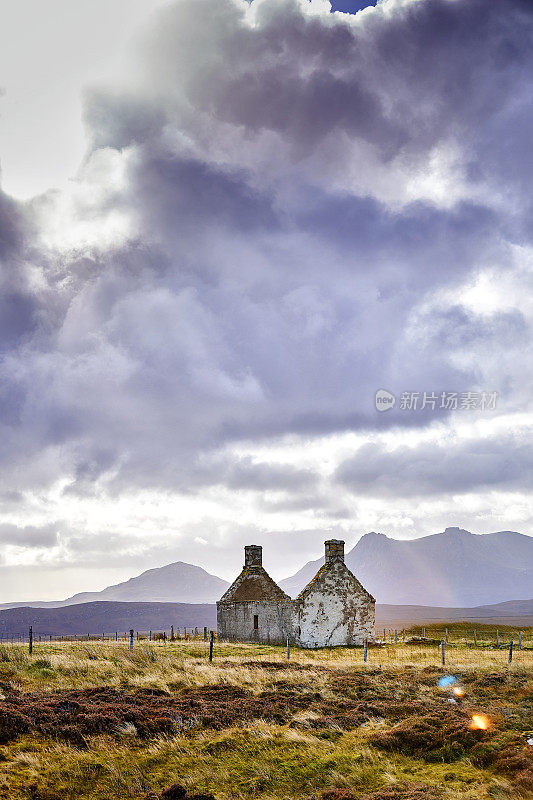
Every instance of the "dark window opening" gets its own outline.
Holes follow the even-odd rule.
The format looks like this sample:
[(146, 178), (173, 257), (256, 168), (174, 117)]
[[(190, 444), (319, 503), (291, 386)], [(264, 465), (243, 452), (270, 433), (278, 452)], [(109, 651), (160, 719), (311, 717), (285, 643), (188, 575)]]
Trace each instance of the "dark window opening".
[(258, 630), (259, 625), (258, 624), (258, 615), (254, 615), (254, 630)]

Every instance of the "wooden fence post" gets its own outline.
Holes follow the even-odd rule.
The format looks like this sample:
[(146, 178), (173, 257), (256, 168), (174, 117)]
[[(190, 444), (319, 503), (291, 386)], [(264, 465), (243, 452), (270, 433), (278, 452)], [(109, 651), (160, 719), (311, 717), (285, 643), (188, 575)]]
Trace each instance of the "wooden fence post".
[(173, 642), (174, 640), (174, 627), (172, 624), (171, 626), (170, 641)]
[(286, 646), (286, 654), (287, 660), (290, 660), (290, 641), (289, 637), (287, 637)]
[(29, 628), (29, 655), (32, 655), (33, 649), (33, 629), (31, 625)]
[(363, 656), (365, 664), (367, 661), (367, 657), (368, 643), (367, 639), (365, 639), (364, 644), (364, 652)]
[(130, 629), (130, 650), (133, 650), (134, 633), (134, 629)]
[(213, 658), (213, 654), (214, 636), (214, 632), (210, 631), (209, 652), (209, 662), (212, 662)]
[(474, 645), (477, 646), (477, 632), (475, 628), (474, 631)]
[(443, 640), (441, 643), (441, 659), (442, 665), (445, 665), (445, 643)]
[(509, 650), (508, 661), (509, 665), (512, 661), (513, 653), (513, 641), (511, 640), (509, 646)]
[(448, 628), (446, 628), (445, 631), (445, 640), (447, 644), (448, 642)]
[(204, 626), (204, 641), (207, 641), (207, 626)]

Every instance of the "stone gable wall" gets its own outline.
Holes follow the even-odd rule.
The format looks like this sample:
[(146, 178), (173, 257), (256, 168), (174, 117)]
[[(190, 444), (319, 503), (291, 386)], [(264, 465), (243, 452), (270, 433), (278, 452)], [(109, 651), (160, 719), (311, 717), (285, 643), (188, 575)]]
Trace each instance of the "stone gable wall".
[(295, 625), (298, 643), (301, 647), (350, 646), (363, 644), (365, 640), (374, 641), (375, 602), (341, 561), (332, 561), (325, 565), (296, 601)]

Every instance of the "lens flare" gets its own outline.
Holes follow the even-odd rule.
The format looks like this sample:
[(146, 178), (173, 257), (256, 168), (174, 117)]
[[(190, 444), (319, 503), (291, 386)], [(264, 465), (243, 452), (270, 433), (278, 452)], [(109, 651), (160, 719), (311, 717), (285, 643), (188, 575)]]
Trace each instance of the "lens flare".
[(483, 714), (473, 714), (472, 717), (472, 722), (469, 727), (473, 730), (486, 730), (490, 727), (491, 721), (489, 717)]
[(452, 675), (446, 675), (439, 679), (438, 684), (439, 688), (447, 688), (451, 686), (457, 682), (457, 678)]
[(456, 686), (458, 687), (454, 687), (452, 691), (455, 696), (460, 698), (464, 696), (465, 692), (464, 688), (460, 686)]

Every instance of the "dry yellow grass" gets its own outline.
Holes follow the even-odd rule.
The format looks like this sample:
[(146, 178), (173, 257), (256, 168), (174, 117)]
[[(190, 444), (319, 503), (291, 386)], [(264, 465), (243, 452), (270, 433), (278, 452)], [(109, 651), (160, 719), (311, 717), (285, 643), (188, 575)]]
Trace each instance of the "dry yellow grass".
[[(208, 662), (208, 644), (202, 641), (188, 642), (181, 640), (171, 644), (136, 642), (132, 651), (124, 642), (37, 643), (31, 658), (27, 653), (27, 646), (18, 644), (0, 646), (0, 674), (19, 681), (21, 686), (60, 688), (106, 685), (115, 686), (157, 686), (164, 689), (207, 684), (221, 680), (216, 664), (224, 663), (224, 681), (249, 688), (262, 685), (270, 679), (270, 673), (262, 675), (259, 666), (262, 661), (287, 663), (285, 648), (241, 643), (215, 643), (213, 665)], [(320, 668), (353, 668), (357, 670), (422, 668), (441, 665), (441, 651), (438, 645), (389, 644), (368, 648), (367, 663), (363, 662), (363, 650), (342, 648), (315, 650), (291, 649), (290, 664)], [(445, 653), (446, 667), (450, 670), (510, 671), (533, 669), (533, 649), (514, 649), (512, 664), (508, 664), (508, 647), (497, 649), (466, 647), (460, 642), (455, 645), (447, 645)], [(296, 673), (291, 673), (287, 680), (296, 680)], [(248, 663), (255, 664), (252, 670), (247, 667)]]
[[(86, 751), (51, 737), (25, 736), (4, 746), (0, 755), (0, 797), (12, 800), (112, 800), (116, 798), (143, 798), (177, 780), (188, 788), (212, 790), (217, 799), (297, 800), (320, 795), (327, 788), (345, 789), (355, 797), (406, 781), (437, 787), (445, 800), (502, 800), (517, 796), (510, 777), (476, 765), (465, 755), (453, 763), (433, 762), (396, 752), (383, 752), (372, 745), (372, 736), (394, 724), (376, 715), (354, 729), (344, 730), (333, 721), (321, 730), (315, 724), (321, 713), (303, 707), (295, 709), (287, 722), (277, 723), (255, 718), (220, 731), (200, 729), (142, 740), (131, 723), (118, 728), (113, 735), (90, 736)], [(214, 662), (209, 664), (207, 642), (135, 642), (133, 651), (123, 642), (37, 643), (31, 658), (22, 644), (0, 647), (0, 680), (4, 685), (35, 692), (107, 686), (132, 692), (144, 688), (161, 689), (175, 697), (188, 688), (222, 684), (244, 688), (256, 696), (281, 690), (297, 697), (306, 692), (318, 693), (325, 703), (342, 696), (344, 680), (349, 697), (351, 681), (366, 676), (378, 695), (382, 689), (392, 698), (413, 696), (427, 704), (439, 701), (436, 683), (441, 656), (438, 645), (390, 645), (369, 648), (366, 665), (361, 648), (308, 651), (292, 649), (288, 669), (285, 648), (216, 642)], [(475, 684), (476, 676), (500, 675), (505, 683), (476, 698), (482, 712), (487, 704), (503, 721), (511, 719), (514, 731), (528, 713), (525, 695), (533, 685), (533, 650), (515, 651), (512, 664), (508, 665), (506, 649), (468, 648), (460, 641), (446, 650), (446, 669)], [(514, 704), (520, 703), (522, 717), (512, 720)]]

